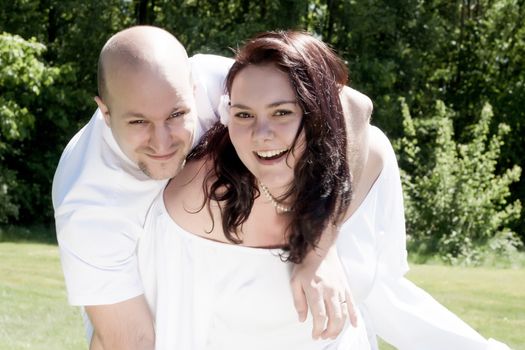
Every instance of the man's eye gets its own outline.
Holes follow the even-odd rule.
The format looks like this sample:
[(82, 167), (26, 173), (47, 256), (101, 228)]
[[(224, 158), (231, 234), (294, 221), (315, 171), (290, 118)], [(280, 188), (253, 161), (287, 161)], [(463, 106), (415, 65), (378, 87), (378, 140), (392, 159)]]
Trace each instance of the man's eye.
[(233, 115), (235, 116), (235, 117), (243, 119), (251, 118), (252, 116), (252, 115), (246, 112), (239, 112)]
[(178, 118), (183, 116), (188, 112), (184, 111), (178, 111), (171, 113), (169, 117), (171, 119)]
[(278, 110), (274, 112), (274, 115), (277, 116), (283, 116), (288, 115), (292, 113), (292, 111), (286, 110)]
[(144, 124), (147, 122), (144, 120), (133, 120), (129, 122), (129, 124), (134, 125), (139, 125)]

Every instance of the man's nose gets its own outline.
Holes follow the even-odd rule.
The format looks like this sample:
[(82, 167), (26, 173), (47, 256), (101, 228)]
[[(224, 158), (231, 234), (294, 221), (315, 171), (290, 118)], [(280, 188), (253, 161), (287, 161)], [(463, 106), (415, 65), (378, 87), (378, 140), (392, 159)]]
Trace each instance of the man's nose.
[(166, 125), (162, 125), (158, 126), (153, 126), (151, 133), (150, 142), (150, 146), (155, 150), (157, 154), (163, 155), (169, 151), (172, 144), (171, 129)]

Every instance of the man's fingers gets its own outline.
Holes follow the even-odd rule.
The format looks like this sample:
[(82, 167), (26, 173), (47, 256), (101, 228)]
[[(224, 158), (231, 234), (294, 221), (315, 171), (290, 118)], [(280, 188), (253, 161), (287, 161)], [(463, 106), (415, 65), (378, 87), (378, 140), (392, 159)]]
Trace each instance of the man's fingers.
[(351, 323), (353, 327), (357, 327), (357, 314), (355, 309), (353, 297), (349, 291), (347, 291), (345, 300), (346, 308)]
[(337, 295), (333, 295), (329, 298), (327, 294), (325, 305), (327, 311), (328, 321), (326, 327), (321, 336), (324, 339), (330, 338), (335, 339), (339, 334), (343, 328), (346, 318), (346, 311), (346, 307), (345, 303), (342, 303), (343, 298)]
[(304, 322), (306, 320), (308, 309), (307, 300), (301, 284), (295, 280), (292, 279), (291, 283), (292, 293), (294, 301), (294, 305), (298, 314), (298, 318), (300, 322)]

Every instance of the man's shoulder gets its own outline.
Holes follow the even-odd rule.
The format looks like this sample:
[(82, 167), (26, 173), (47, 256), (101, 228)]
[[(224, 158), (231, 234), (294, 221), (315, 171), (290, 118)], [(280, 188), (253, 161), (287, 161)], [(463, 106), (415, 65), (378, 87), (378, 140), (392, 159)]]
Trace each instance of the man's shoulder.
[(340, 96), (343, 109), (345, 112), (345, 116), (347, 119), (347, 123), (348, 133), (355, 136), (366, 131), (369, 125), (373, 108), (373, 104), (370, 98), (364, 94), (352, 88), (345, 86), (342, 90)]
[(101, 144), (103, 137), (103, 128), (105, 124), (102, 115), (98, 108), (89, 120), (70, 140), (62, 153), (58, 166), (58, 168), (69, 158), (73, 156), (79, 156), (79, 155), (93, 150), (93, 143)]
[(115, 202), (114, 198), (119, 198), (121, 192), (133, 192), (133, 188), (138, 188), (149, 179), (133, 164), (123, 155), (112, 137), (110, 129), (106, 125), (98, 109), (88, 124), (72, 138), (63, 153), (55, 173), (52, 190), (54, 210), (67, 203), (111, 203)]
[(350, 87), (345, 86), (342, 91), (341, 99), (342, 103), (347, 105), (350, 109), (352, 120), (353, 123), (368, 124), (373, 110), (373, 104), (370, 98), (364, 94)]
[(95, 134), (100, 134), (98, 144), (102, 143), (102, 136), (101, 132), (96, 130), (101, 128), (97, 124), (102, 122), (96, 119), (99, 118), (96, 111), (89, 122), (70, 139), (61, 156), (54, 175), (52, 187), (52, 193), (53, 205), (56, 207), (66, 192), (68, 192), (73, 185), (81, 175), (86, 164), (100, 146), (100, 145), (93, 146), (93, 143), (97, 137)]
[(209, 64), (213, 64), (210, 66), (212, 67), (218, 64), (228, 65), (228, 69), (234, 61), (232, 58), (217, 55), (209, 54), (199, 54), (192, 55), (189, 59), (191, 65), (200, 65), (208, 67)]
[(217, 80), (220, 83), (222, 83), (234, 61), (233, 59), (221, 56), (214, 55), (208, 54), (196, 54), (189, 59), (190, 61), (193, 76), (198, 80), (213, 81)]

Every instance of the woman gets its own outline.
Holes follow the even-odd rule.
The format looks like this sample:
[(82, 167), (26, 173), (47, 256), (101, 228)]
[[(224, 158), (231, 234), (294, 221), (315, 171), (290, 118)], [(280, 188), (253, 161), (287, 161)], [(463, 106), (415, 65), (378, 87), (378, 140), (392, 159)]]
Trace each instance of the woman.
[[(336, 244), (358, 306), (362, 309), (374, 348), (376, 333), (400, 349), (482, 349), (499, 346), (496, 342), (488, 342), (422, 291), (402, 277), (407, 270), (402, 199), (396, 160), (388, 141), (378, 129), (364, 126), (371, 145), (356, 143), (351, 136), (359, 134), (352, 119), (345, 119), (339, 100), (339, 93), (347, 78), (343, 63), (321, 42), (304, 33), (265, 33), (248, 42), (239, 52), (225, 84), (230, 98), (228, 128), (218, 125), (212, 130), (175, 181), (170, 183), (151, 208), (138, 252), (146, 295), (156, 321), (157, 348), (211, 349), (254, 348), (266, 349), (369, 348), (361, 321), (356, 329), (347, 327), (337, 339), (322, 342), (310, 340), (307, 324), (300, 324), (295, 319), (288, 283), (290, 265), (281, 261), (300, 262), (307, 251), (318, 244), (322, 232), (342, 223)], [(360, 164), (353, 151), (356, 146), (367, 148), (369, 157), (360, 177), (354, 180), (354, 197), (350, 206), (351, 191), (349, 165)]]
[[(163, 200), (159, 197), (150, 210), (146, 224), (146, 235), (141, 239), (138, 252), (145, 293), (156, 320), (156, 346), (160, 349), (180, 348), (185, 349), (370, 349), (363, 321), (358, 322), (357, 329), (348, 325), (336, 339), (313, 340), (310, 332), (311, 324), (298, 322), (289, 285), (291, 266), (282, 260), (301, 262), (307, 251), (317, 244), (325, 227), (339, 223), (350, 202), (350, 179), (346, 151), (345, 121), (338, 94), (347, 77), (345, 65), (327, 46), (309, 36), (300, 34), (293, 43), (304, 46), (297, 52), (276, 37), (274, 44), (279, 45), (272, 60), (254, 68), (258, 76), (242, 83), (241, 77), (252, 70), (247, 68), (234, 73), (236, 62), (229, 76), (227, 85), (236, 90), (251, 91), (251, 98), (232, 106), (232, 121), (237, 119), (236, 128), (231, 124), (230, 133), (235, 131), (240, 146), (234, 149), (229, 141), (228, 129), (219, 124), (209, 132), (204, 142), (175, 180), (166, 187)], [(245, 144), (251, 116), (243, 109), (254, 101), (261, 101), (271, 110), (265, 120), (265, 130), (276, 130), (275, 137), (262, 135), (261, 147), (255, 150)], [(250, 171), (254, 158), (269, 172), (255, 176)], [(297, 99), (296, 88), (301, 89), (308, 106)], [(286, 200), (274, 199), (278, 191), (286, 192)], [(312, 68), (317, 72), (313, 82), (308, 76)], [(257, 51), (264, 55), (268, 50), (261, 46)], [(293, 75), (295, 87), (290, 84), (289, 73)], [(344, 296), (336, 296), (344, 304)]]

